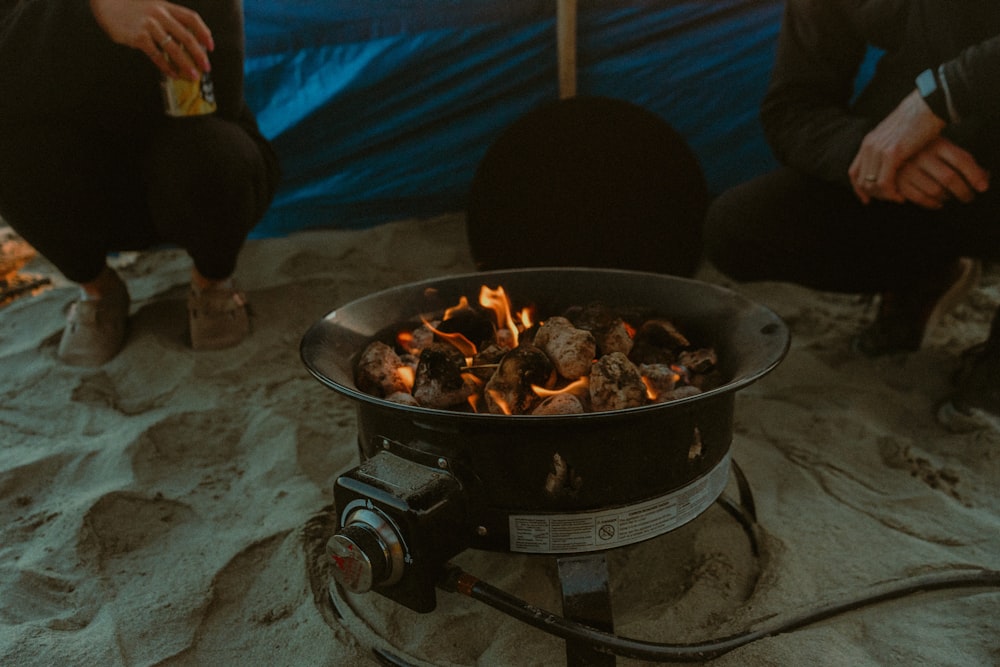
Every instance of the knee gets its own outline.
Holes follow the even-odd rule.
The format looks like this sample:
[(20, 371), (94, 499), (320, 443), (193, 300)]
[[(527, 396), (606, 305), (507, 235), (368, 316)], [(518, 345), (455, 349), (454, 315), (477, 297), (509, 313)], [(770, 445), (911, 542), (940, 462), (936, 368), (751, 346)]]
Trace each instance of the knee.
[(217, 185), (243, 182), (255, 160), (257, 151), (251, 139), (239, 125), (211, 116), (192, 118), (164, 124), (150, 145), (149, 166), (151, 173), (160, 172), (174, 182), (210, 183)]
[(210, 116), (166, 124), (152, 142), (146, 164), (146, 175), (150, 198), (154, 201), (169, 201), (180, 196), (192, 203), (209, 202), (235, 212), (244, 211), (251, 217), (260, 217), (276, 186), (269, 167), (266, 147), (239, 124)]

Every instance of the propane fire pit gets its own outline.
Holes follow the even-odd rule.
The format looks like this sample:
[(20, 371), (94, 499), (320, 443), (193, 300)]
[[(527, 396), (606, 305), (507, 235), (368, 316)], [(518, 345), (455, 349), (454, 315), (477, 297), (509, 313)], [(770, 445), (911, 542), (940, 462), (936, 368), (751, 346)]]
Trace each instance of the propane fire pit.
[[(312, 326), (301, 340), (301, 356), (308, 370), (324, 385), (356, 401), (360, 465), (336, 479), (337, 530), (327, 546), (337, 584), (354, 593), (372, 591), (418, 612), (434, 610), (438, 586), (471, 594), (478, 581), (449, 570), (449, 559), (468, 549), (556, 556), (565, 559), (567, 579), (583, 558), (657, 537), (691, 521), (719, 499), (732, 473), (747, 488), (731, 456), (735, 393), (767, 374), (780, 363), (789, 346), (789, 330), (776, 314), (732, 291), (698, 281), (664, 275), (606, 269), (544, 268), (486, 272), (434, 279), (382, 291), (340, 307)], [(669, 321), (700, 347), (715, 351), (717, 381), (701, 392), (627, 408), (575, 414), (501, 414), (443, 409), (393, 401), (359, 389), (355, 382), (359, 357), (373, 341), (394, 337), (403, 323), (434, 319), (464, 296), (478, 294), (482, 286), (502, 287), (517, 307), (531, 304), (540, 322), (583, 304), (597, 302), (638, 308)], [(599, 589), (602, 577), (588, 573), (574, 580)]]

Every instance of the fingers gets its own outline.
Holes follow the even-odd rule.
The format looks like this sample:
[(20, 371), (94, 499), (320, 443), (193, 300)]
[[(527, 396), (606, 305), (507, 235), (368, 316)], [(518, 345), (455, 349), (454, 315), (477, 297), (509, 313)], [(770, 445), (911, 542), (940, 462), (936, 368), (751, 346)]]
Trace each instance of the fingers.
[(157, 67), (167, 75), (178, 76), (194, 80), (200, 78), (203, 72), (209, 72), (211, 67), (207, 53), (215, 48), (211, 32), (197, 13), (184, 7), (165, 3), (161, 5), (159, 14), (148, 21), (148, 34), (155, 47), (146, 52)]
[(849, 169), (849, 175), (854, 192), (862, 203), (867, 204), (873, 199), (901, 202), (904, 198), (896, 186), (896, 176), (897, 172), (895, 168), (885, 168), (885, 163), (879, 164), (872, 161), (863, 159), (860, 152)]
[(941, 165), (935, 165), (936, 169), (927, 174), (936, 187), (935, 190), (940, 192), (939, 198), (943, 201), (953, 198), (965, 203), (969, 203), (975, 198), (976, 192), (960, 173), (949, 167)]
[(862, 176), (861, 163), (861, 157), (859, 153), (852, 162), (848, 170), (849, 179), (853, 190), (860, 201), (864, 204), (868, 204), (871, 198), (867, 191), (869, 181)]
[(977, 194), (984, 192), (989, 188), (989, 173), (979, 165), (971, 154), (944, 138), (938, 137), (897, 168), (885, 168), (886, 162), (877, 162), (871, 154), (862, 149), (850, 166), (849, 173), (853, 190), (862, 203), (867, 204), (874, 199), (897, 202), (910, 202), (926, 208), (939, 208), (950, 199), (966, 203), (971, 202)]
[[(942, 138), (932, 144), (926, 154), (937, 168), (935, 175), (941, 176), (937, 180), (949, 189), (956, 188), (967, 193), (967, 198), (958, 197), (964, 201), (970, 201), (975, 194), (986, 192), (989, 187), (989, 173), (979, 165), (973, 156), (967, 151), (947, 140)], [(940, 165), (933, 160), (940, 160)]]
[(907, 201), (927, 209), (940, 209), (950, 198), (950, 193), (942, 187), (935, 179), (918, 167), (910, 166), (901, 169), (899, 189)]
[(89, 0), (90, 8), (98, 24), (114, 43), (139, 50), (145, 54), (161, 72), (168, 76), (198, 79), (202, 73), (210, 70), (208, 55), (215, 47), (211, 32), (198, 13), (186, 7), (164, 0)]
[(965, 203), (973, 201), (977, 194), (987, 191), (989, 184), (989, 173), (980, 167), (972, 155), (942, 137), (915, 156), (900, 171), (898, 181), (900, 189), (906, 200), (925, 208), (940, 209), (947, 201), (956, 200)]
[[(167, 73), (172, 76), (178, 76), (194, 80), (200, 78), (201, 72), (205, 71), (192, 57), (192, 52), (181, 42), (168, 33), (164, 38), (158, 41), (157, 46), (158, 56), (163, 62), (169, 71)], [(158, 67), (161, 64), (157, 62)]]
[(853, 189), (865, 204), (873, 198), (897, 202), (906, 201), (897, 186), (897, 173), (906, 162), (923, 150), (940, 135), (945, 123), (931, 112), (915, 88), (883, 119), (863, 138), (849, 172)]

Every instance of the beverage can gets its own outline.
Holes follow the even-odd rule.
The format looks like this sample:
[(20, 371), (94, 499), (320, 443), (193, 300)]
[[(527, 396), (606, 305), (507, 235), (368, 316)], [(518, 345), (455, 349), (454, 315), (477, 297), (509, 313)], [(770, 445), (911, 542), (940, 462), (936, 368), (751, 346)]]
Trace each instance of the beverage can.
[(209, 114), (215, 112), (217, 108), (212, 80), (210, 74), (205, 72), (199, 80), (192, 80), (181, 78), (164, 77), (161, 82), (165, 114), (174, 117), (188, 117)]

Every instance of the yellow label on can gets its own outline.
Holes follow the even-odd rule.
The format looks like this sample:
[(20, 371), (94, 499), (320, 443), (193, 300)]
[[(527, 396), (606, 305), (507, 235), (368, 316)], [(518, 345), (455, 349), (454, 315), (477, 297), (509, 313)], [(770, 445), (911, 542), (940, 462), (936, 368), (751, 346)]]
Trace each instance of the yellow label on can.
[(164, 78), (161, 83), (163, 95), (165, 113), (170, 116), (177, 117), (183, 117), (209, 114), (215, 112), (217, 108), (215, 100), (213, 83), (209, 74), (205, 72), (200, 79), (196, 81), (180, 78)]

